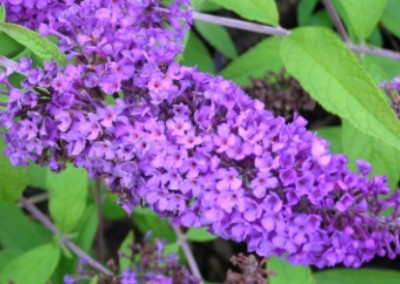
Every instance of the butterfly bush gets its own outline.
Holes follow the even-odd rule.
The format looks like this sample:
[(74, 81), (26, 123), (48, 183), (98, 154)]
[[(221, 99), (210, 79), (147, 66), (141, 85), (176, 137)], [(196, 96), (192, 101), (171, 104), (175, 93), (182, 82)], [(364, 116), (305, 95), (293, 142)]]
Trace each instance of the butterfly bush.
[(74, 0), (0, 0), (0, 4), (4, 4), (7, 11), (7, 21), (23, 25), (29, 28), (34, 29), (38, 28), (41, 23), (53, 20), (66, 7), (74, 2)]
[[(102, 177), (110, 190), (121, 197), (120, 205), (130, 213), (138, 205), (150, 208), (176, 225), (192, 227), (208, 227), (209, 231), (225, 239), (246, 243), (249, 250), (265, 257), (281, 256), (296, 264), (311, 264), (321, 267), (342, 263), (346, 266), (356, 267), (378, 255), (393, 258), (400, 252), (398, 221), (400, 196), (398, 192), (382, 199), (390, 190), (383, 176), (368, 177), (372, 168), (366, 161), (357, 161), (358, 171), (352, 172), (347, 168), (347, 156), (330, 153), (328, 143), (306, 128), (307, 122), (297, 115), (290, 124), (266, 110), (262, 102), (252, 99), (233, 82), (175, 63), (174, 59), (182, 50), (181, 42), (191, 20), (187, 0), (174, 1), (169, 7), (156, 1), (87, 1), (72, 4), (49, 23), (40, 25), (42, 35), (54, 34), (60, 38), (60, 48), (73, 63), (63, 67), (54, 62), (46, 62), (43, 69), (32, 69), (30, 59), (20, 60), (18, 71), (27, 75), (22, 90), (13, 87), (6, 78), (2, 81), (9, 89), (9, 103), (1, 114), (1, 124), (5, 129), (6, 153), (14, 165), (26, 165), (30, 160), (49, 167), (54, 171), (61, 171), (67, 162), (86, 169), (92, 178)], [(390, 208), (390, 214), (382, 213)]]

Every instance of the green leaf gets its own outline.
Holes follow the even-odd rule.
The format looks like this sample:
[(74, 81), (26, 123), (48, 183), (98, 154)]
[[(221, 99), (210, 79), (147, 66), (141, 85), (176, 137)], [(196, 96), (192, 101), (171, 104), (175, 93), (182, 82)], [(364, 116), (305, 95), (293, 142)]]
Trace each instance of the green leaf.
[(76, 231), (78, 232), (78, 236), (75, 241), (77, 245), (85, 251), (89, 251), (92, 246), (97, 230), (98, 220), (96, 206), (93, 204), (88, 205), (79, 222)]
[(36, 248), (27, 252), (13, 260), (5, 267), (0, 276), (0, 283), (8, 283), (8, 281), (12, 280), (16, 283), (31, 284), (43, 284), (47, 282), (57, 266), (60, 255), (60, 249), (55, 244), (51, 243)]
[(0, 218), (0, 244), (3, 248), (14, 249), (28, 250), (36, 246), (41, 245), (51, 240), (51, 235), (49, 231), (39, 224), (29, 220), (18, 207), (14, 203), (4, 202), (0, 202), (0, 216), (4, 216)]
[(93, 277), (89, 283), (90, 284), (98, 284), (99, 283), (98, 280), (98, 276), (97, 275)]
[(338, 284), (336, 283), (345, 284), (374, 284), (378, 283), (383, 284), (398, 284), (400, 277), (400, 272), (392, 270), (366, 269), (347, 269), (340, 268), (336, 269), (332, 269), (319, 272), (314, 274), (317, 284)]
[(213, 12), (218, 11), (222, 9), (221, 6), (218, 5), (210, 0), (196, 0), (191, 2), (194, 8), (196, 11), (205, 12)]
[(336, 127), (327, 127), (321, 128), (317, 130), (318, 136), (319, 136), (325, 139), (330, 142), (330, 143), (329, 147), (331, 152), (338, 153), (343, 153), (342, 140), (342, 127), (338, 127), (334, 126)]
[(124, 256), (120, 257), (119, 263), (119, 267), (120, 271), (124, 271), (126, 269), (131, 266), (132, 262), (129, 258), (131, 257), (131, 251), (130, 246), (134, 244), (134, 235), (132, 231), (128, 233), (128, 234), (125, 238), (121, 244), (119, 248), (119, 252)]
[(324, 10), (321, 10), (312, 15), (309, 25), (314, 26), (318, 26), (322, 27), (331, 28), (333, 24), (332, 20), (328, 12)]
[(9, 201), (15, 201), (19, 199), (23, 191), (28, 184), (29, 180), (28, 176), (28, 172), (26, 168), (13, 166), (10, 163), (9, 159), (3, 153), (5, 146), (3, 139), (4, 138), (0, 138), (0, 200)]
[(379, 56), (366, 55), (364, 58), (365, 63), (372, 62), (379, 66), (385, 71), (388, 76), (386, 79), (390, 79), (400, 74), (400, 66), (399, 61)]
[(142, 234), (145, 234), (151, 230), (153, 238), (162, 238), (166, 239), (170, 243), (176, 242), (176, 236), (172, 228), (170, 223), (166, 220), (162, 219), (156, 214), (149, 209), (144, 209), (138, 206), (133, 213), (133, 220), (135, 224), (138, 227)]
[(203, 1), (204, 3), (204, 0), (192, 0), (191, 3), (192, 6), (195, 7), (196, 7), (202, 4)]
[(267, 267), (277, 273), (277, 275), (272, 275), (268, 277), (270, 284), (316, 284), (314, 279), (310, 268), (305, 266), (297, 266), (291, 265), (287, 262), (279, 259), (279, 258), (274, 257), (269, 259), (267, 263)]
[(234, 44), (229, 34), (225, 28), (221, 26), (213, 24), (203, 22), (199, 21), (195, 21), (195, 26), (198, 31), (204, 39), (206, 39), (209, 44), (218, 50), (227, 57), (231, 59), (236, 58), (238, 55)]
[(204, 72), (211, 73), (215, 73), (214, 65), (214, 61), (211, 57), (207, 48), (204, 44), (196, 35), (196, 34), (190, 31), (186, 45), (182, 57), (181, 64), (188, 66), (197, 66), (199, 70)]
[(400, 7), (400, 1), (396, 0), (388, 0), (385, 8), (383, 14), (381, 21), (382, 25), (388, 30), (399, 38), (400, 38), (400, 19), (399, 15)]
[(280, 50), (281, 38), (275, 37), (271, 37), (265, 40), (264, 40), (248, 51), (236, 59), (223, 70), (221, 71), (221, 75), (225, 78), (230, 79), (241, 85), (247, 85), (250, 81), (249, 77), (263, 77), (267, 71), (273, 71), (278, 72), (282, 68), (283, 64), (280, 55)]
[(54, 283), (55, 284), (65, 284), (64, 280), (63, 279), (66, 274), (67, 274), (71, 275), (76, 273), (76, 270), (78, 262), (78, 257), (73, 255), (68, 257), (64, 254), (63, 255), (64, 248), (62, 248), (61, 251), (61, 255), (58, 264), (57, 268), (56, 268), (51, 277), (51, 279)]
[(379, 28), (380, 27), (375, 27), (373, 31), (372, 30), (372, 34), (368, 37), (367, 42), (368, 45), (372, 45), (380, 47), (384, 46), (383, 45), (383, 40), (381, 32)]
[(297, 18), (299, 25), (303, 26), (306, 25), (310, 24), (311, 18), (314, 10), (318, 2), (316, 1), (318, 0), (301, 0), (297, 7)]
[(66, 170), (58, 174), (48, 174), (46, 177), (46, 183), (50, 193), (49, 208), (52, 217), (57, 227), (61, 232), (66, 233), (73, 231), (76, 227), (85, 209), (88, 187), (88, 180), (86, 172), (82, 169), (79, 169), (69, 165)]
[(206, 228), (189, 228), (185, 235), (186, 235), (186, 238), (191, 241), (204, 242), (211, 241), (217, 239), (218, 237), (208, 232)]
[(163, 252), (163, 255), (166, 256), (172, 254), (176, 254), (178, 255), (181, 248), (181, 247), (178, 242), (174, 242), (176, 243), (172, 243), (165, 245)]
[(107, 190), (104, 194), (105, 198), (103, 206), (103, 213), (104, 217), (110, 220), (114, 220), (121, 219), (127, 217), (127, 213), (116, 203), (119, 199), (118, 195), (112, 193), (108, 191)]
[(339, 0), (344, 10), (353, 29), (355, 34), (360, 40), (364, 40), (369, 37), (380, 19), (387, 2), (387, 0), (365, 0), (359, 1)]
[(36, 164), (32, 163), (30, 163), (28, 167), (29, 181), (29, 185), (33, 187), (45, 190), (47, 189), (46, 180), (47, 173), (48, 174), (54, 174), (48, 168), (42, 167)]
[(16, 258), (23, 254), (23, 251), (18, 249), (2, 249), (4, 250), (0, 250), (0, 274), (1, 276), (1, 272), (5, 267), (11, 261)]
[(245, 0), (247, 1), (239, 0), (213, 0), (214, 2), (228, 10), (230, 10), (236, 13), (242, 17), (249, 20), (256, 21), (266, 24), (269, 24), (275, 26), (279, 24), (279, 16), (277, 7), (274, 0)]
[(30, 30), (18, 25), (10, 23), (0, 22), (0, 30), (19, 43), (29, 49), (39, 57), (47, 61), (54, 59), (61, 64), (65, 64), (65, 58), (64, 54), (59, 52), (57, 45), (45, 38), (40, 36), (38, 33)]
[(400, 154), (398, 150), (368, 135), (362, 133), (349, 123), (345, 121), (342, 121), (342, 143), (344, 152), (349, 158), (350, 163), (349, 167), (355, 170), (356, 168), (354, 161), (358, 159), (362, 159), (368, 161), (373, 167), (372, 175), (386, 175), (389, 179), (389, 183), (392, 188), (395, 188), (400, 176)]
[(347, 120), (364, 133), (380, 139), (386, 143), (400, 149), (400, 124), (387, 102), (371, 79), (369, 75), (350, 51), (338, 37), (330, 31), (319, 28), (311, 28), (307, 27), (294, 30), (291, 35), (282, 42), (281, 54), (286, 67), (290, 73), (296, 77), (313, 98), (317, 101), (328, 111), (338, 115)]
[(4, 4), (3, 4), (1, 5), (0, 6), (0, 22), (5, 22), (6, 18), (6, 12)]

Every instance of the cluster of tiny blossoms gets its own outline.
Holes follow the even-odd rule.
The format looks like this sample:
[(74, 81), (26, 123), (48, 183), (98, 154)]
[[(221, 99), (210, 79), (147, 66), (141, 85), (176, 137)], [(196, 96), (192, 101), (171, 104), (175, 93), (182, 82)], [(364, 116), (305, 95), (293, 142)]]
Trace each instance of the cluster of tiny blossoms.
[(396, 77), (389, 81), (383, 81), (380, 85), (386, 92), (391, 101), (391, 106), (400, 121), (400, 77)]
[[(180, 41), (187, 26), (181, 19), (190, 20), (185, 0), (176, 1), (170, 6), (158, 6), (158, 1), (86, 1), (71, 6), (59, 15), (57, 21), (41, 27), (42, 33), (59, 35), (62, 48), (76, 63), (62, 68), (54, 62), (46, 63), (43, 70), (31, 68), (29, 59), (20, 62), (19, 71), (28, 75), (22, 90), (13, 88), (7, 80), (2, 81), (9, 89), (9, 102), (6, 110), (1, 113), (1, 123), (5, 127), (6, 153), (14, 165), (25, 165), (31, 160), (59, 172), (67, 161), (88, 171), (91, 177), (103, 177), (110, 190), (120, 195), (122, 207), (129, 211), (139, 205), (151, 208), (161, 216), (170, 218), (173, 224), (194, 227), (208, 227), (211, 232), (223, 238), (247, 243), (248, 249), (262, 256), (281, 256), (296, 264), (313, 264), (319, 267), (339, 264), (356, 267), (378, 255), (392, 257), (400, 252), (398, 221), (400, 195), (396, 193), (384, 200), (378, 197), (389, 192), (385, 177), (375, 176), (369, 179), (370, 164), (358, 161), (358, 171), (352, 174), (346, 166), (347, 157), (330, 153), (327, 142), (306, 129), (306, 121), (298, 116), (288, 125), (282, 117), (274, 117), (260, 101), (251, 99), (233, 82), (175, 64), (172, 59), (181, 51)], [(394, 209), (387, 218), (381, 213), (388, 208)]]
[(46, 22), (51, 18), (56, 17), (63, 9), (75, 1), (73, 0), (0, 0), (0, 4), (4, 4), (7, 11), (7, 21), (22, 25), (31, 29), (37, 29), (41, 23)]
[(119, 276), (101, 275), (98, 271), (94, 270), (90, 267), (85, 259), (80, 259), (78, 264), (76, 276), (66, 275), (64, 278), (64, 284), (72, 284), (81, 283), (82, 280), (92, 278), (97, 275), (98, 279), (98, 283), (133, 284), (145, 283), (148, 284), (199, 284), (200, 280), (191, 275), (187, 269), (179, 263), (179, 259), (177, 254), (171, 254), (165, 255), (165, 241), (157, 239), (153, 242), (149, 242), (149, 238), (152, 234), (147, 234), (144, 239), (143, 244), (133, 244), (129, 245), (129, 255), (125, 255), (120, 251), (120, 267), (122, 261), (129, 263), (129, 267), (119, 272)]

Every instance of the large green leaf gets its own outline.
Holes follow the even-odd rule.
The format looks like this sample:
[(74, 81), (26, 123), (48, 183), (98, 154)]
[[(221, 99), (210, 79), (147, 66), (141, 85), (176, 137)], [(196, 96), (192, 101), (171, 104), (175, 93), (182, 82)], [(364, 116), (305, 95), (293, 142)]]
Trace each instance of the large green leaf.
[(0, 276), (0, 283), (7, 283), (12, 280), (15, 284), (45, 284), (48, 280), (57, 266), (60, 255), (60, 249), (55, 244), (52, 243), (37, 247), (14, 259), (5, 267)]
[(280, 50), (281, 38), (275, 37), (271, 37), (261, 42), (247, 52), (236, 59), (223, 70), (221, 71), (221, 75), (225, 78), (233, 80), (240, 85), (247, 85), (250, 81), (249, 77), (261, 77), (265, 75), (266, 71), (279, 71), (283, 65), (280, 55)]
[(50, 193), (49, 208), (51, 215), (54, 220), (57, 227), (60, 231), (65, 233), (73, 231), (76, 227), (85, 209), (88, 189), (88, 180), (86, 172), (83, 169), (75, 168), (71, 165), (69, 165), (66, 170), (58, 174), (50, 174), (46, 176), (46, 183)]
[(386, 175), (389, 179), (389, 183), (393, 189), (395, 188), (400, 176), (400, 154), (398, 150), (384, 143), (373, 137), (364, 134), (358, 130), (348, 122), (342, 120), (342, 142), (344, 153), (350, 158), (350, 168), (356, 169), (354, 161), (358, 159), (363, 159), (369, 162), (373, 167), (373, 175)]
[(346, 14), (355, 34), (360, 40), (364, 40), (369, 37), (380, 19), (387, 2), (387, 0), (364, 0), (360, 1), (350, 0), (339, 0)]
[(345, 284), (377, 284), (375, 283), (384, 284), (398, 284), (400, 277), (400, 272), (391, 270), (367, 269), (348, 269), (338, 268), (315, 273), (314, 276), (316, 280), (317, 284), (338, 284), (336, 283)]
[(226, 9), (233, 11), (242, 17), (246, 19), (255, 21), (276, 26), (279, 22), (279, 16), (277, 7), (274, 0), (245, 0), (247, 1), (239, 0), (211, 0)]
[(395, 147), (400, 149), (400, 124), (387, 102), (364, 68), (339, 38), (331, 31), (319, 28), (311, 28), (307, 27), (294, 30), (291, 35), (282, 42), (281, 50), (282, 58), (288, 71), (296, 77), (313, 98), (317, 101), (327, 110), (347, 120), (363, 132), (379, 139)]
[(14, 201), (18, 200), (21, 196), (22, 192), (28, 184), (29, 181), (27, 169), (22, 167), (16, 167), (11, 165), (9, 160), (3, 153), (5, 146), (3, 139), (4, 138), (0, 138), (0, 200), (10, 201)]
[(305, 266), (296, 266), (292, 265), (285, 261), (279, 259), (279, 258), (274, 257), (269, 259), (267, 263), (267, 267), (277, 273), (276, 275), (272, 275), (268, 277), (270, 284), (316, 284), (314, 279), (310, 268)]
[(195, 26), (198, 31), (208, 43), (218, 50), (228, 58), (232, 59), (237, 57), (237, 52), (234, 44), (229, 34), (225, 28), (221, 26), (213, 24), (203, 22), (199, 21), (195, 21)]
[(197, 66), (200, 71), (211, 73), (215, 73), (214, 62), (209, 53), (207, 48), (201, 40), (197, 37), (195, 33), (189, 31), (189, 35), (182, 57), (181, 64), (188, 66)]
[(61, 64), (65, 63), (65, 58), (64, 54), (59, 52), (57, 45), (45, 38), (40, 36), (38, 33), (30, 30), (18, 25), (10, 23), (0, 22), (0, 30), (19, 43), (29, 49), (38, 56), (44, 60), (54, 59)]
[(0, 251), (0, 274), (1, 276), (1, 272), (6, 266), (11, 261), (16, 258), (23, 254), (23, 251), (19, 249), (3, 249), (1, 250)]
[(51, 240), (51, 235), (49, 231), (42, 226), (29, 220), (18, 207), (14, 203), (4, 202), (0, 201), (0, 222), (0, 246), (4, 248), (27, 250), (39, 245), (43, 244)]
[(387, 29), (399, 38), (400, 38), (400, 19), (399, 15), (400, 7), (400, 1), (396, 0), (388, 0), (385, 8), (383, 14), (381, 21), (384, 27)]

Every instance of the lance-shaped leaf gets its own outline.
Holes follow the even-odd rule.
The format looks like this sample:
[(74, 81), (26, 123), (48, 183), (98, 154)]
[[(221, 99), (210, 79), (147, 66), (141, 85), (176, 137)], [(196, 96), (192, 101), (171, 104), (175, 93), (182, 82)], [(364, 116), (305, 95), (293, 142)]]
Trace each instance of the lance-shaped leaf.
[(203, 22), (199, 21), (195, 21), (195, 26), (198, 31), (207, 41), (211, 45), (218, 50), (228, 58), (232, 59), (237, 57), (237, 52), (234, 44), (228, 32), (224, 27), (217, 25)]
[(399, 12), (400, 10), (400, 1), (398, 0), (388, 0), (385, 8), (383, 14), (382, 19), (381, 21), (384, 27), (399, 38), (400, 38), (400, 28), (399, 30), (400, 22)]
[(356, 35), (359, 39), (363, 40), (369, 37), (380, 19), (387, 2), (387, 0), (364, 0), (360, 1), (350, 0), (339, 0), (348, 18), (348, 20), (352, 27)]
[(67, 233), (73, 231), (78, 224), (85, 210), (88, 187), (88, 180), (86, 172), (82, 169), (75, 168), (70, 164), (67, 169), (58, 174), (53, 173), (46, 176), (46, 182), (50, 195), (49, 208), (51, 215), (54, 220), (57, 227), (61, 232)]
[(250, 81), (250, 77), (261, 77), (265, 75), (266, 71), (279, 71), (283, 65), (279, 52), (280, 50), (281, 38), (275, 37), (271, 37), (261, 42), (244, 54), (232, 61), (220, 74), (225, 78), (230, 79), (241, 85), (247, 85)]
[(267, 268), (273, 270), (277, 275), (271, 275), (268, 279), (270, 284), (314, 284), (316, 283), (314, 279), (310, 268), (306, 266), (296, 266), (292, 265), (285, 261), (279, 259), (275, 257), (269, 259), (267, 263)]
[(29, 49), (39, 57), (44, 60), (48, 61), (52, 59), (56, 60), (58, 63), (63, 64), (65, 63), (65, 58), (64, 54), (59, 52), (57, 45), (45, 38), (39, 35), (38, 33), (15, 24), (2, 22), (0, 20), (0, 30), (19, 43)]
[(283, 40), (281, 47), (281, 53), (284, 64), (288, 71), (298, 79), (302, 85), (310, 94), (318, 102), (328, 111), (338, 115), (347, 120), (362, 132), (381, 140), (386, 143), (400, 149), (400, 124), (384, 97), (365, 69), (339, 38), (331, 31), (319, 28), (300, 28), (293, 31), (289, 37)]

